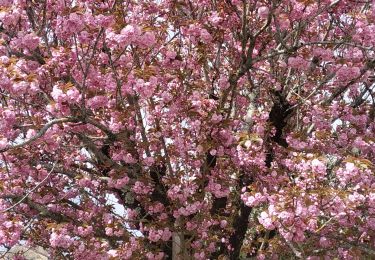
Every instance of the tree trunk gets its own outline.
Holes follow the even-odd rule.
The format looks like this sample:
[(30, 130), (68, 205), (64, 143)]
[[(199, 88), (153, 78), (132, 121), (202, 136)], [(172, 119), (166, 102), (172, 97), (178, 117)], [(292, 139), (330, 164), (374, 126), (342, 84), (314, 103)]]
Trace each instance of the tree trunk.
[(172, 260), (185, 260), (192, 259), (187, 250), (183, 233), (174, 232), (172, 238)]

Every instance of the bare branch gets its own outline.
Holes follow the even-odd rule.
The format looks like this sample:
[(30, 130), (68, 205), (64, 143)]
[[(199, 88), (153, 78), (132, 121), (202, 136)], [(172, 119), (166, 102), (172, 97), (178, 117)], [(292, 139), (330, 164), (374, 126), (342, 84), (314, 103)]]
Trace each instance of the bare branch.
[(55, 162), (52, 167), (52, 168), (44, 179), (35, 186), (34, 188), (27, 192), (25, 196), (21, 198), (21, 199), (11, 206), (1, 212), (4, 213), (8, 211), (9, 211), (14, 208), (21, 203), (33, 192), (43, 184), (49, 177), (53, 171), (55, 167), (57, 162)]
[(25, 146), (38, 139), (42, 137), (47, 131), (50, 128), (54, 125), (56, 124), (70, 122), (78, 122), (78, 120), (76, 118), (72, 117), (64, 117), (66, 118), (61, 118), (52, 120), (42, 127), (42, 128), (36, 135), (25, 141), (14, 145), (10, 145), (2, 149), (0, 149), (0, 152), (4, 152), (9, 150), (19, 148)]

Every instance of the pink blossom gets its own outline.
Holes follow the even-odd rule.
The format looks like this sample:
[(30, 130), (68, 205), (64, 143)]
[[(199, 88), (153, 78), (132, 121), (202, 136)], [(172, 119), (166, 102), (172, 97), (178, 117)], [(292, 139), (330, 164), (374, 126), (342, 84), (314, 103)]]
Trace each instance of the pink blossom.
[(155, 160), (153, 157), (146, 157), (144, 160), (145, 165), (150, 166), (148, 167), (152, 166)]
[(71, 246), (73, 242), (73, 238), (72, 238), (68, 235), (64, 233), (67, 232), (63, 230), (62, 233), (60, 233), (52, 232), (49, 241), (52, 247), (56, 248), (58, 247), (65, 248), (65, 249), (70, 247)]
[(156, 43), (156, 38), (154, 33), (150, 32), (145, 32), (147, 33), (144, 33), (140, 39), (140, 44), (145, 47), (150, 47)]
[(268, 214), (267, 212), (263, 211), (260, 215), (260, 217), (258, 217), (259, 222), (267, 229), (271, 230), (275, 228), (275, 227), (272, 220)]
[(36, 49), (38, 47), (39, 43), (39, 39), (36, 35), (32, 34), (28, 34), (23, 37), (22, 42), (25, 47), (32, 51)]
[(269, 8), (265, 6), (262, 6), (258, 8), (258, 16), (263, 19), (266, 19), (268, 16), (269, 12)]
[(338, 80), (343, 81), (348, 81), (359, 76), (361, 72), (360, 73), (360, 68), (356, 67), (352, 67), (344, 66), (337, 71), (336, 75), (338, 79)]
[(100, 14), (96, 17), (96, 18), (98, 22), (101, 27), (108, 28), (114, 21), (112, 16), (107, 16)]
[(80, 16), (76, 13), (71, 13), (69, 16), (68, 20), (66, 20), (65, 25), (66, 26), (65, 30), (71, 33), (75, 33), (80, 31), (82, 30), (84, 26), (83, 21)]
[(131, 42), (138, 40), (141, 34), (141, 32), (140, 28), (136, 25), (130, 25), (130, 24), (121, 30), (121, 35), (128, 39)]
[(7, 147), (7, 143), (8, 143), (6, 138), (1, 138), (0, 141), (0, 150), (6, 148)]
[(228, 222), (225, 220), (221, 220), (220, 222), (220, 226), (221, 228), (225, 228), (227, 226)]
[(309, 62), (300, 57), (290, 57), (288, 60), (288, 65), (293, 68), (297, 69), (306, 70), (309, 66)]
[(79, 235), (83, 237), (85, 237), (91, 234), (93, 230), (93, 227), (91, 226), (85, 227), (79, 226), (81, 227), (78, 227), (77, 231), (78, 235)]
[(74, 87), (70, 89), (66, 92), (66, 96), (69, 101), (74, 103), (78, 103), (80, 101), (81, 97), (81, 95), (79, 91)]
[(212, 40), (212, 36), (211, 35), (206, 29), (202, 29), (200, 32), (200, 36), (202, 40), (204, 43), (208, 43)]
[(222, 120), (222, 116), (220, 115), (214, 114), (212, 117), (212, 121), (213, 123), (217, 123), (221, 121)]
[(113, 228), (107, 227), (105, 229), (105, 234), (108, 236), (112, 236), (113, 234)]
[(53, 92), (52, 90), (51, 95), (55, 101), (59, 102), (60, 101), (65, 97), (65, 95), (61, 89), (56, 85), (53, 88)]
[(106, 96), (99, 96), (99, 95), (92, 98), (87, 101), (89, 107), (91, 107), (93, 109), (97, 109), (106, 106), (109, 100), (108, 99)]
[(330, 246), (330, 244), (329, 240), (325, 237), (321, 237), (319, 241), (319, 244), (324, 248), (326, 248)]
[(106, 253), (111, 257), (114, 257), (112, 258), (118, 257), (118, 253), (117, 250), (110, 250)]
[(227, 89), (230, 85), (227, 77), (225, 76), (221, 76), (218, 83), (221, 88), (223, 89)]
[(145, 185), (142, 182), (136, 181), (132, 189), (136, 194), (147, 194), (151, 192), (152, 190), (153, 189)]
[(173, 51), (167, 51), (166, 53), (166, 57), (167, 59), (171, 59), (171, 60), (175, 59), (175, 58), (177, 55), (177, 53)]
[(312, 167), (312, 170), (322, 175), (325, 175), (326, 173), (326, 167), (324, 163), (317, 159), (313, 159), (311, 163)]
[(222, 17), (219, 16), (217, 12), (212, 12), (212, 14), (209, 18), (209, 20), (213, 25), (217, 25), (223, 20)]

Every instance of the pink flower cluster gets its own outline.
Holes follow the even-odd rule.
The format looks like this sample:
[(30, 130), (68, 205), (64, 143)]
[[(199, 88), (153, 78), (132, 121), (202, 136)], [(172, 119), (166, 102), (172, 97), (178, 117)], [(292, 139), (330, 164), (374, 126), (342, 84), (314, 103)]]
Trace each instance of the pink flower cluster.
[(172, 236), (172, 232), (168, 229), (170, 228), (165, 228), (162, 230), (156, 230), (152, 228), (150, 229), (149, 230), (148, 239), (153, 242), (156, 242), (160, 240), (164, 241), (168, 241), (171, 237)]
[(206, 189), (206, 190), (210, 192), (217, 198), (227, 197), (229, 194), (230, 193), (229, 188), (225, 187), (224, 187), (220, 184), (219, 183), (215, 183), (211, 180), (210, 180), (208, 185)]
[(124, 177), (117, 179), (110, 178), (108, 181), (108, 187), (112, 188), (121, 189), (125, 187), (129, 182), (129, 180), (130, 180), (128, 176), (124, 176)]
[(359, 76), (360, 76), (361, 70), (360, 72), (360, 68), (356, 67), (343, 66), (337, 71), (336, 75), (338, 80), (342, 82), (347, 82)]
[(168, 197), (172, 200), (177, 201), (178, 201), (181, 203), (185, 203), (188, 199), (191, 196), (195, 193), (198, 188), (198, 187), (196, 184), (192, 183), (186, 183), (188, 184), (180, 185), (171, 185), (170, 189), (167, 192)]
[(78, 230), (76, 231), (79, 236), (86, 237), (92, 234), (93, 230), (93, 227), (91, 226), (83, 227), (85, 226), (80, 226), (76, 229)]
[(195, 213), (201, 209), (203, 205), (201, 202), (197, 201), (195, 202), (187, 205), (187, 206), (179, 208), (179, 209), (174, 211), (173, 214), (174, 217), (177, 218), (181, 217), (182, 216), (187, 216), (191, 215)]
[(73, 103), (77, 103), (80, 101), (81, 97), (81, 95), (79, 91), (74, 87), (73, 87), (69, 89), (64, 93), (60, 86), (56, 85), (53, 88), (53, 92), (52, 90), (51, 95), (55, 101), (60, 103), (65, 101), (66, 102)]
[(0, 221), (1, 219), (0, 226), (0, 243), (1, 245), (5, 245), (11, 247), (17, 243), (21, 237), (22, 227), (22, 223), (15, 221), (7, 220), (5, 214), (0, 216)]
[(108, 40), (111, 47), (120, 46), (127, 46), (131, 44), (134, 44), (139, 46), (142, 48), (147, 48), (153, 46), (156, 42), (156, 37), (153, 31), (146, 31), (146, 32), (142, 34), (142, 29), (138, 26), (134, 24), (128, 24), (123, 28), (119, 34), (117, 34), (114, 32), (110, 32), (106, 34), (107, 40)]
[(146, 254), (147, 259), (150, 260), (160, 260), (164, 259), (165, 255), (163, 252), (155, 253), (155, 254), (150, 252)]
[(87, 101), (87, 105), (92, 109), (97, 109), (102, 108), (107, 106), (109, 100), (108, 97), (104, 96), (99, 96), (99, 95), (92, 98)]
[(136, 181), (132, 189), (135, 193), (139, 195), (143, 195), (151, 193), (153, 189), (147, 185), (146, 186), (143, 182), (137, 181)]
[(252, 207), (258, 206), (260, 204), (267, 201), (267, 197), (266, 195), (262, 195), (262, 193), (258, 192), (253, 195), (250, 194), (252, 193), (245, 192), (245, 193), (241, 195), (241, 198), (247, 206)]
[(183, 28), (183, 33), (184, 33), (189, 36), (192, 42), (197, 42), (195, 41), (199, 40), (207, 44), (208, 42), (209, 44), (212, 40), (212, 37), (210, 33), (205, 29), (200, 27), (200, 26), (195, 24), (191, 24), (188, 28)]
[(52, 247), (57, 248), (68, 248), (73, 245), (74, 241), (74, 239), (70, 236), (65, 228), (61, 228), (63, 229), (55, 230), (51, 233), (49, 241)]
[(288, 65), (292, 68), (302, 70), (304, 70), (308, 69), (310, 63), (301, 57), (297, 56), (298, 57), (290, 57), (288, 60)]
[(339, 168), (336, 173), (336, 175), (339, 181), (341, 186), (343, 187), (350, 183), (359, 181), (359, 178), (361, 178), (361, 173), (359, 169), (357, 168), (355, 164), (351, 162), (347, 162), (346, 164), (345, 162), (345, 167)]
[(156, 203), (155, 205), (148, 206), (150, 207), (148, 209), (151, 214), (154, 214), (163, 212), (165, 208), (163, 204), (159, 202), (160, 203)]
[(30, 51), (34, 51), (39, 45), (40, 39), (39, 41), (39, 37), (32, 33), (30, 33), (18, 38), (12, 42), (12, 45), (17, 48), (26, 49)]
[(259, 17), (262, 19), (266, 19), (268, 16), (269, 12), (269, 8), (266, 6), (263, 6), (259, 7), (257, 12)]

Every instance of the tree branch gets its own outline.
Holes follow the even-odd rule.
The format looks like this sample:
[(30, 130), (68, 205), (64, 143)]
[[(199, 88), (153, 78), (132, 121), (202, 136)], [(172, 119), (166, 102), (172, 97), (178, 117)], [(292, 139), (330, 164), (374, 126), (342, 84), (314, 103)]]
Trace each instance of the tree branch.
[(52, 168), (44, 179), (35, 186), (34, 188), (27, 192), (25, 196), (21, 198), (21, 199), (11, 206), (1, 212), (4, 213), (14, 208), (21, 203), (33, 192), (43, 184), (49, 177), (53, 171), (55, 166), (57, 162), (55, 162), (52, 167)]
[(25, 146), (38, 139), (42, 137), (47, 131), (50, 128), (54, 125), (56, 124), (70, 122), (78, 122), (78, 120), (76, 118), (72, 117), (64, 117), (66, 118), (61, 118), (52, 120), (50, 121), (45, 125), (42, 128), (36, 135), (25, 141), (18, 144), (13, 145), (9, 145), (6, 147), (0, 150), (1, 153), (13, 149), (19, 148)]

